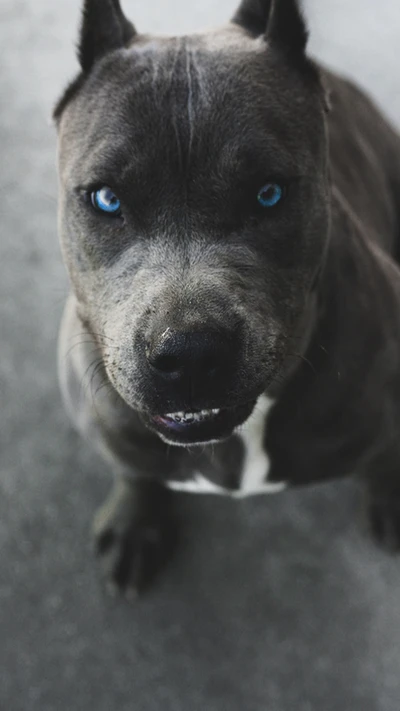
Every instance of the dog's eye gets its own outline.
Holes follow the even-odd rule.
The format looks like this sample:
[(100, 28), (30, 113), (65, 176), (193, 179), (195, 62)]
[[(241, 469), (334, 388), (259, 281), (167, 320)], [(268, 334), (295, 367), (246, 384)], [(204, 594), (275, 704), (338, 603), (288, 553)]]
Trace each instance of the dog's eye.
[(283, 198), (285, 194), (285, 188), (277, 183), (271, 182), (263, 186), (260, 190), (257, 196), (258, 201), (261, 206), (265, 208), (271, 208), (278, 204)]
[(90, 196), (93, 207), (97, 210), (103, 212), (116, 216), (120, 215), (121, 211), (121, 205), (119, 200), (110, 188), (106, 186), (104, 186), (92, 192)]

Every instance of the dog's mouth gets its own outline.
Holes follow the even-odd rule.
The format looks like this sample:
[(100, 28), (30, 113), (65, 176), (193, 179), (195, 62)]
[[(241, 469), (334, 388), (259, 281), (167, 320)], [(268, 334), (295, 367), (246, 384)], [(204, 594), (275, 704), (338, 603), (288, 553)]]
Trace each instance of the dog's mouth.
[(182, 411), (174, 413), (170, 413), (163, 416), (156, 416), (156, 419), (161, 420), (166, 426), (170, 426), (172, 427), (190, 425), (196, 423), (205, 422), (217, 417), (221, 413), (221, 408), (214, 408), (212, 409), (189, 412), (184, 412)]
[(187, 446), (198, 444), (203, 444), (224, 439), (231, 435), (234, 429), (245, 421), (250, 415), (254, 407), (256, 399), (244, 404), (228, 408), (213, 408), (185, 411), (179, 411), (161, 415), (151, 415), (148, 419), (148, 425), (165, 441), (171, 444)]

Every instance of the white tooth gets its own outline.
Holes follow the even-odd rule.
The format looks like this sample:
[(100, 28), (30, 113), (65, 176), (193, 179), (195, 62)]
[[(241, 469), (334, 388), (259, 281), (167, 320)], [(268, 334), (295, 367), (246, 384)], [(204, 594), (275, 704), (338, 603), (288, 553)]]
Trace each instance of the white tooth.
[(216, 415), (220, 413), (220, 408), (213, 408), (211, 409), (204, 409), (200, 411), (194, 412), (187, 411), (189, 412), (180, 411), (173, 413), (168, 413), (164, 416), (170, 419), (174, 419), (176, 422), (187, 421), (193, 422), (194, 421), (198, 422), (203, 419), (211, 417), (212, 415)]

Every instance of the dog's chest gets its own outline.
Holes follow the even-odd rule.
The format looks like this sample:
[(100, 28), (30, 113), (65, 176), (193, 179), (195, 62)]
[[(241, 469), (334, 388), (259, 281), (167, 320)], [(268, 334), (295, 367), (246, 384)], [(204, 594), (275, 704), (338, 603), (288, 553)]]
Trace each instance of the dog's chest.
[(167, 481), (167, 486), (171, 489), (193, 493), (208, 493), (231, 496), (238, 498), (264, 493), (276, 493), (287, 487), (285, 482), (269, 481), (270, 461), (265, 443), (269, 412), (275, 402), (263, 394), (259, 399), (251, 416), (245, 424), (237, 432), (236, 437), (240, 440), (239, 465), (232, 457), (228, 449), (234, 443), (226, 442), (222, 448), (219, 444), (213, 449), (211, 444), (208, 455), (199, 466), (187, 479)]

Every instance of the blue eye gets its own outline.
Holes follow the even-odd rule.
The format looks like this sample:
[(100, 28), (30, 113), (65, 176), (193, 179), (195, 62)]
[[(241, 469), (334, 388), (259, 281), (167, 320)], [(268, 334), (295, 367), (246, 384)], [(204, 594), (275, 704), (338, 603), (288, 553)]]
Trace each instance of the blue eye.
[(106, 186), (104, 186), (99, 189), (91, 193), (91, 201), (94, 208), (100, 211), (107, 213), (111, 215), (119, 215), (121, 206), (120, 201), (110, 188)]
[(272, 182), (268, 183), (262, 187), (257, 196), (258, 201), (262, 207), (270, 208), (275, 206), (279, 202), (281, 201), (284, 196), (284, 188), (280, 185)]

